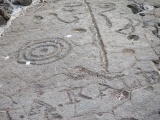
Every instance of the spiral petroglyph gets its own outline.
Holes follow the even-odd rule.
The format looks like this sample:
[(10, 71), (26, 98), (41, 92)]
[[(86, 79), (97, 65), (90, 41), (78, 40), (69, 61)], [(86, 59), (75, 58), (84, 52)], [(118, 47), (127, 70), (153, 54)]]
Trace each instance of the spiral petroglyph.
[(45, 41), (37, 41), (28, 43), (20, 49), (19, 54), (17, 61), (17, 62), (21, 64), (25, 64), (28, 60), (33, 65), (39, 65), (48, 64), (59, 60), (65, 57), (70, 53), (71, 49), (71, 44), (70, 44), (66, 41), (60, 38), (54, 38), (52, 39), (48, 39)]

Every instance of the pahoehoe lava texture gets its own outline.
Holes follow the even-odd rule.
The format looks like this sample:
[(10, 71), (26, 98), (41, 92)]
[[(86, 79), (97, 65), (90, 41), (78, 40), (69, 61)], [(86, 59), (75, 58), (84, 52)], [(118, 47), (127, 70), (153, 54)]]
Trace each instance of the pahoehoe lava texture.
[(45, 41), (37, 41), (28, 43), (19, 50), (19, 55), (17, 61), (17, 62), (21, 64), (25, 64), (28, 61), (30, 61), (31, 64), (36, 65), (40, 65), (47, 64), (58, 61), (59, 60), (67, 56), (70, 52), (72, 47), (71, 48), (71, 44), (64, 40), (60, 38), (56, 38), (52, 39), (48, 39)]

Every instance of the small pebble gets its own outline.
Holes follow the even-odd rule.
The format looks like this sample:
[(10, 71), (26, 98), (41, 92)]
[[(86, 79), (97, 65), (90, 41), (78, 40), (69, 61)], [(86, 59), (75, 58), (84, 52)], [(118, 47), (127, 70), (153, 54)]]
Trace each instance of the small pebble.
[(31, 63), (32, 62), (28, 61), (27, 60), (26, 65), (31, 65)]
[(4, 58), (6, 60), (7, 60), (11, 57), (7, 56), (5, 57), (1, 57)]
[(68, 35), (65, 37), (69, 38), (73, 36), (72, 35)]
[(4, 58), (6, 60), (10, 58), (11, 57), (7, 56)]

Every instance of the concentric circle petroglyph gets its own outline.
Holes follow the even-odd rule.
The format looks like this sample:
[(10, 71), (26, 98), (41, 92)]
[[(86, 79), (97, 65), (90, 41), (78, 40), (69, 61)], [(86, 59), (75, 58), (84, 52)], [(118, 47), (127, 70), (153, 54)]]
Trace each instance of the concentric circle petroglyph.
[(37, 41), (28, 43), (25, 45), (20, 49), (18, 58), (17, 62), (21, 64), (25, 64), (28, 61), (30, 61), (31, 64), (36, 65), (40, 65), (47, 64), (58, 61), (59, 60), (65, 57), (70, 53), (71, 49), (72, 48), (70, 43), (61, 38), (54, 38), (52, 39), (48, 39), (45, 41)]

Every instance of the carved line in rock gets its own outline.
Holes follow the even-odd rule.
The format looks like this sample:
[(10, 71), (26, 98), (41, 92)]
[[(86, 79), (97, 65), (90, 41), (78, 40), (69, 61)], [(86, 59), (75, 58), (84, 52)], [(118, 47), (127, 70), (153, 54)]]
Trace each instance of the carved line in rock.
[(112, 27), (112, 23), (111, 20), (107, 17), (108, 16), (104, 14), (107, 12), (112, 11), (116, 9), (116, 5), (113, 3), (101, 3), (100, 2), (99, 7), (104, 9), (106, 10), (102, 11), (99, 13), (98, 14), (103, 17), (106, 21), (106, 25), (109, 26), (110, 29)]
[(73, 8), (67, 8), (65, 7), (61, 9), (66, 12), (75, 12), (77, 10)]
[[(62, 9), (63, 11), (68, 12), (74, 12), (78, 9), (75, 8), (82, 6), (83, 4), (79, 2), (69, 2), (65, 3), (64, 7)], [(73, 20), (68, 21), (63, 19), (59, 17), (57, 13), (51, 13), (48, 15), (52, 15), (56, 17), (57, 19), (58, 20), (62, 22), (67, 24), (76, 22), (80, 20), (79, 17), (75, 16), (76, 15), (72, 16), (73, 18)]]
[(110, 29), (112, 27), (112, 23), (110, 19), (105, 15), (101, 12), (101, 13), (98, 14), (103, 17), (105, 19), (106, 23), (106, 24)]
[(78, 9), (75, 8), (80, 7), (83, 5), (81, 2), (68, 2), (66, 3), (65, 3), (64, 7), (62, 9), (63, 11), (68, 12), (74, 12)]
[(137, 22), (134, 26), (135, 27), (136, 27), (140, 26), (141, 22), (140, 20), (136, 19), (133, 18), (133, 20)]
[[(69, 89), (62, 90), (66, 92), (67, 92), (68, 99), (69, 101), (65, 104), (75, 104), (81, 102), (80, 98), (81, 99), (86, 100), (93, 100), (93, 98), (89, 96), (82, 94), (82, 92), (83, 88), (81, 87), (77, 87), (79, 88)], [(78, 91), (76, 94), (75, 90), (79, 90)], [(100, 95), (97, 96), (97, 97), (98, 98)]]
[(58, 60), (62, 59), (68, 55), (71, 52), (72, 48), (71, 44), (64, 40), (65, 39), (59, 38), (54, 38), (52, 39), (48, 39), (45, 41), (36, 41), (28, 43), (22, 47), (19, 51), (19, 55), (17, 61), (18, 63), (22, 64), (26, 64), (27, 61), (30, 61), (32, 65), (42, 65), (47, 64), (58, 61)]
[(115, 98), (116, 100), (116, 98), (120, 100), (129, 99), (130, 97), (130, 92), (124, 89), (118, 89), (106, 84), (100, 84), (102, 83), (98, 84), (98, 86), (99, 92), (97, 93), (96, 94), (95, 98), (94, 98), (89, 95), (85, 95), (82, 91), (85, 89), (83, 88), (87, 88), (88, 84), (87, 86), (79, 87), (72, 88), (68, 89), (65, 89), (59, 92), (66, 92), (68, 97), (68, 102), (66, 103), (67, 105), (70, 104), (75, 104), (83, 101), (84, 100), (93, 100), (97, 99), (96, 100), (100, 98), (101, 99), (103, 98), (101, 97), (107, 96), (109, 95), (104, 92), (109, 90), (109, 89), (114, 91), (115, 94), (116, 92)]
[(56, 17), (57, 19), (58, 20), (64, 23), (68, 23), (66, 24), (77, 22), (79, 20), (80, 20), (77, 16), (73, 16), (74, 19), (69, 21), (63, 20), (63, 19), (59, 17), (57, 13), (49, 13), (49, 15), (52, 15)]
[(0, 111), (0, 118), (4, 117), (3, 118), (3, 120), (12, 120), (11, 115), (10, 117), (9, 111)]
[[(128, 19), (129, 23), (122, 28), (115, 31), (118, 33), (126, 35), (129, 34), (133, 33), (135, 31), (135, 27), (133, 25), (133, 21), (131, 19), (127, 18), (125, 19)], [(122, 31), (124, 31), (130, 29), (131, 27), (131, 31), (128, 33)]]
[(76, 74), (69, 71), (68, 74), (64, 74), (67, 75), (70, 79), (77, 80), (81, 80), (86, 78), (87, 77), (91, 77), (89, 76), (94, 77), (104, 80), (113, 80), (115, 78), (120, 78), (124, 76), (124, 74), (118, 73), (112, 76), (109, 74), (104, 74), (90, 70), (82, 66), (75, 66), (74, 68), (74, 72), (76, 69), (77, 73)]
[(156, 60), (152, 61), (154, 65), (155, 65), (157, 70), (159, 73), (160, 75), (160, 57), (159, 60), (154, 61)]
[[(156, 37), (160, 39), (160, 27), (159, 27), (160, 25), (158, 25), (158, 22), (157, 25), (155, 25), (155, 29), (152, 32)], [(160, 24), (160, 23), (159, 24)]]
[(131, 117), (133, 118), (124, 118), (120, 120), (138, 120), (138, 119)]
[[(159, 83), (160, 83), (160, 76), (158, 72), (156, 71), (143, 72), (145, 71), (141, 72), (137, 72), (136, 75), (140, 75), (144, 77), (145, 79), (146, 84), (144, 85), (142, 85), (136, 89), (143, 87), (145, 87), (149, 85), (153, 85)], [(139, 80), (138, 80), (139, 82), (141, 81)]]
[[(81, 87), (76, 87), (78, 88), (75, 88), (71, 89), (73, 88), (69, 89), (65, 89), (59, 92), (66, 92), (67, 93), (68, 101), (66, 104), (68, 105), (71, 104), (75, 104), (81, 102), (80, 99), (80, 98), (83, 99), (88, 100), (92, 100), (92, 98), (86, 95), (82, 94), (82, 92), (83, 88)], [(79, 91), (77, 93), (74, 91)]]
[(105, 72), (108, 72), (108, 59), (106, 55), (107, 55), (107, 51), (105, 50), (105, 46), (103, 42), (103, 41), (99, 28), (97, 24), (97, 22), (93, 13), (92, 9), (90, 5), (91, 4), (86, 1), (88, 0), (84, 0), (84, 4), (85, 3), (87, 8), (89, 12), (91, 17), (91, 21), (93, 26), (94, 31), (91, 31), (94, 33), (92, 34), (96, 36), (95, 37), (99, 45), (101, 52), (101, 57), (100, 55), (101, 59), (103, 68)]
[(111, 11), (115, 10), (115, 4), (113, 3), (104, 2), (100, 2), (98, 6), (101, 8), (107, 9), (105, 10), (107, 11)]
[(87, 29), (81, 28), (75, 28), (71, 30), (75, 32), (83, 33), (87, 32)]
[(80, 2), (68, 2), (64, 4), (64, 7), (78, 7), (84, 5)]
[(51, 105), (48, 104), (42, 101), (35, 99), (37, 100), (34, 100), (32, 104), (28, 115), (30, 120), (32, 120), (36, 117), (41, 118), (42, 115), (45, 119), (50, 120), (59, 119), (59, 120), (63, 119), (63, 116), (62, 116), (56, 112), (56, 108), (51, 106)]
[[(103, 96), (107, 96), (108, 95), (102, 92), (104, 92), (109, 89), (113, 90), (118, 94), (114, 97), (118, 99), (121, 98), (120, 100), (127, 99), (130, 97), (130, 92), (124, 89), (120, 89), (112, 87), (113, 86), (108, 85), (105, 83), (99, 83), (100, 88), (99, 93), (100, 94), (96, 97), (99, 98), (100, 96), (101, 100)], [(124, 94), (125, 93), (127, 94)]]
[[(70, 73), (66, 75), (71, 79), (76, 80), (81, 80), (85, 79), (88, 75), (90, 76), (100, 78), (98, 79), (113, 80), (114, 82), (114, 78), (120, 78), (123, 79), (121, 80), (126, 79), (124, 78), (128, 76), (123, 75), (125, 74), (118, 73), (120, 74), (115, 74), (114, 76), (110, 76), (110, 74), (106, 75), (89, 70), (86, 68), (81, 66), (77, 66), (73, 69), (77, 70), (78, 74), (76, 74)], [(144, 77), (145, 79), (145, 83), (147, 84), (141, 84), (141, 81), (138, 80), (134, 81), (132, 86), (128, 86), (127, 83), (127, 81), (123, 81), (128, 89), (131, 90), (134, 88), (134, 89), (138, 89), (142, 87), (144, 87), (150, 85), (156, 84), (160, 82), (160, 76), (158, 72), (156, 71), (152, 71), (150, 72), (138, 72), (134, 74), (139, 75), (140, 75)], [(124, 49), (123, 52), (128, 55), (132, 55), (135, 54), (135, 51), (131, 49)], [(159, 64), (159, 61), (154, 61), (154, 63)], [(106, 82), (102, 82), (102, 84), (100, 83), (101, 85), (105, 83)], [(114, 89), (116, 89), (115, 87)]]
[(74, 70), (75, 69), (78, 70), (80, 72), (86, 73), (91, 76), (100, 78), (105, 79), (110, 78), (100, 73), (95, 72), (87, 69), (87, 68), (80, 66), (75, 66)]

